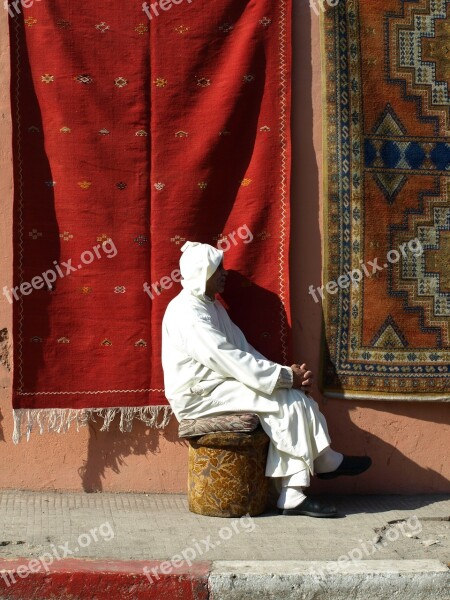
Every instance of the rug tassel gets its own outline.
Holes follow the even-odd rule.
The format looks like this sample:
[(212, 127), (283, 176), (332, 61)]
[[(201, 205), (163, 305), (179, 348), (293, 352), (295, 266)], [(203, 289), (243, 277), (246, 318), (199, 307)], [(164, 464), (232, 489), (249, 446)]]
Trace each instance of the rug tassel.
[(72, 423), (76, 424), (77, 432), (80, 427), (86, 426), (90, 421), (97, 422), (96, 417), (103, 418), (103, 423), (99, 431), (108, 431), (116, 415), (120, 416), (119, 428), (121, 432), (131, 432), (133, 421), (137, 419), (141, 421), (148, 427), (162, 429), (168, 425), (173, 414), (170, 406), (146, 406), (142, 407), (125, 407), (81, 409), (13, 409), (14, 428), (12, 438), (14, 444), (18, 444), (22, 437), (22, 426), (26, 427), (26, 439), (29, 440), (34, 426), (38, 427), (40, 434), (47, 432), (63, 433), (68, 431)]
[(23, 413), (23, 409), (17, 409), (13, 410), (13, 416), (14, 426), (13, 435), (12, 439), (14, 444), (18, 444), (21, 438), (21, 424)]

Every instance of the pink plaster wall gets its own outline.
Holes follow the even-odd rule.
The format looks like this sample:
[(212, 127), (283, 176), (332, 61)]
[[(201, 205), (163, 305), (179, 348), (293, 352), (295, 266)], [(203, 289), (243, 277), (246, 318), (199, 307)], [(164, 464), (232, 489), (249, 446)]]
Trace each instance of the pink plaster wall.
[[(30, 441), (13, 446), (10, 401), (11, 374), (6, 367), (8, 348), (0, 335), (0, 488), (12, 488), (102, 491), (179, 492), (186, 491), (187, 446), (177, 438), (175, 421), (164, 432), (147, 429), (137, 422), (131, 434), (119, 434), (116, 422), (109, 433), (100, 433), (96, 424), (62, 435), (32, 435)], [(315, 491), (371, 493), (415, 493), (450, 492), (449, 442), (450, 438), (450, 404), (441, 403), (357, 402), (325, 399), (314, 394), (327, 418), (334, 447), (348, 453), (368, 453), (374, 458), (374, 467), (360, 478), (313, 483)], [(321, 276), (322, 133), (319, 22), (304, 0), (294, 0), (294, 56), (292, 223), (292, 293), (294, 342), (298, 360), (306, 362), (318, 373), (321, 321), (321, 309), (306, 292), (310, 284), (319, 285)], [(0, 140), (0, 214), (2, 223), (0, 241), (0, 288), (11, 283), (11, 222), (12, 186), (10, 140), (11, 131), (8, 90), (7, 12), (0, 10)], [(11, 306), (0, 296), (0, 330), (11, 330)]]

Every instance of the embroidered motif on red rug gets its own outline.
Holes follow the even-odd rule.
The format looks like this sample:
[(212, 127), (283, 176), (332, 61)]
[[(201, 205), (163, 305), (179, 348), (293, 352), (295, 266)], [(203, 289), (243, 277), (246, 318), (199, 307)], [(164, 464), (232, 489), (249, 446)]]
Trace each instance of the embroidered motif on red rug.
[(14, 134), (14, 290), (9, 290), (14, 312), (14, 377), (15, 441), (19, 440), (21, 421), (61, 432), (73, 421), (84, 424), (95, 412), (104, 417), (105, 430), (116, 413), (121, 413), (121, 429), (129, 430), (135, 416), (154, 426), (164, 426), (171, 415), (163, 391), (160, 357), (160, 324), (166, 305), (180, 288), (177, 270), (182, 243), (187, 239), (220, 245), (226, 251), (225, 266), (235, 271), (230, 292), (241, 300), (237, 308), (229, 301), (233, 318), (245, 328), (250, 340), (273, 360), (288, 361), (288, 271), (290, 140), (289, 136), (291, 1), (234, 2), (230, 0), (164, 3), (165, 9), (116, 4), (101, 0), (76, 6), (67, 0), (37, 3), (10, 18), (12, 77), (11, 92)]

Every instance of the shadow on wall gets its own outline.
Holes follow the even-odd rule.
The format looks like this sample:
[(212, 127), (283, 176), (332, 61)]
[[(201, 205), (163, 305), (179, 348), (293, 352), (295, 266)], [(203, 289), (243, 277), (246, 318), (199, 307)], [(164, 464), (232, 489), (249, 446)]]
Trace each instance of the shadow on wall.
[(388, 438), (401, 440), (402, 446), (421, 451), (422, 457), (427, 447), (427, 435), (418, 431), (417, 424), (423, 429), (423, 423), (428, 422), (438, 425), (443, 431), (445, 427), (450, 427), (450, 412), (446, 406), (441, 403), (409, 403), (372, 401), (358, 404), (348, 400), (334, 400), (325, 401), (326, 406), (320, 409), (326, 414), (333, 448), (346, 454), (355, 455), (369, 455), (374, 460), (371, 469), (366, 473), (357, 477), (342, 477), (327, 482), (314, 479), (311, 488), (312, 493), (357, 494), (377, 494), (381, 493), (398, 494), (415, 494), (450, 493), (450, 481), (438, 472), (443, 470), (448, 457), (448, 447), (443, 438), (441, 453), (434, 457), (434, 465), (430, 456), (429, 466), (421, 466), (412, 458), (397, 448), (396, 442), (390, 443), (378, 436), (361, 428), (352, 419), (353, 415), (357, 417), (364, 410), (366, 423), (368, 410), (374, 411), (373, 421), (378, 421), (378, 427), (384, 420), (385, 424), (383, 431), (389, 431)]
[[(269, 359), (279, 363), (284, 363), (283, 354), (287, 353), (287, 362), (292, 365), (290, 345), (291, 333), (284, 307), (278, 295), (256, 284), (235, 270), (228, 270), (228, 277), (225, 292), (221, 294), (231, 319), (240, 327), (250, 344)], [(284, 348), (280, 332), (284, 326), (286, 333), (285, 337), (286, 345)]]
[(322, 317), (321, 305), (315, 303), (307, 293), (310, 285), (321, 286), (322, 260), (321, 233), (319, 224), (321, 216), (319, 181), (320, 174), (314, 141), (314, 111), (320, 113), (321, 107), (320, 90), (313, 89), (312, 43), (311, 36), (312, 19), (311, 10), (307, 4), (293, 2), (293, 72), (292, 103), (292, 146), (291, 213), (290, 280), (292, 317), (292, 332), (296, 362), (303, 362), (302, 357), (309, 356), (308, 361), (313, 365), (311, 348), (317, 346)]
[[(330, 434), (334, 431), (336, 422), (336, 435), (331, 436), (335, 449), (347, 454), (367, 454), (373, 458), (373, 466), (367, 474), (357, 478), (347, 478), (336, 480), (327, 486), (318, 481), (314, 488), (321, 492), (328, 490), (340, 493), (381, 493), (423, 493), (450, 492), (450, 481), (439, 473), (445, 470), (448, 454), (448, 441), (444, 442), (446, 428), (450, 431), (450, 414), (448, 402), (404, 402), (372, 400), (367, 401), (330, 398), (324, 397), (325, 412), (328, 416)], [(367, 415), (363, 421), (376, 431), (381, 430), (393, 443), (357, 426), (356, 420), (361, 412), (367, 413), (368, 409), (373, 411), (373, 419), (368, 422)], [(438, 434), (442, 440), (442, 447), (439, 455), (435, 456), (436, 451), (435, 442), (433, 456), (426, 456), (428, 435)], [(397, 448), (397, 444), (425, 458), (427, 464), (432, 466), (423, 467)], [(436, 425), (433, 429), (427, 427), (426, 422)], [(326, 346), (324, 356), (329, 352)], [(356, 418), (352, 419), (352, 412)]]
[[(87, 452), (87, 457), (82, 466), (77, 470), (81, 479), (82, 489), (86, 492), (103, 492), (103, 480), (108, 477), (108, 471), (118, 474), (127, 468), (127, 457), (139, 455), (151, 460), (151, 455), (156, 455), (161, 453), (159, 444), (161, 433), (168, 442), (187, 447), (187, 442), (179, 439), (177, 434), (178, 428), (178, 421), (173, 417), (164, 431), (149, 428), (139, 421), (134, 421), (132, 431), (127, 433), (120, 432), (118, 417), (113, 421), (108, 432), (100, 432), (101, 423), (89, 423), (89, 436)], [(161, 492), (164, 493), (164, 473), (160, 472), (159, 476), (161, 480)], [(142, 480), (148, 478), (147, 472), (142, 469)], [(149, 483), (149, 489), (154, 489), (155, 485)]]
[[(19, 89), (16, 79), (20, 78), (22, 86), (26, 86), (27, 94), (22, 94), (12, 102), (21, 115), (21, 127), (16, 127), (13, 132), (13, 155), (15, 190), (13, 210), (13, 240), (15, 256), (14, 260), (13, 287), (32, 281), (34, 277), (47, 271), (54, 261), (60, 263), (61, 253), (60, 237), (55, 207), (55, 180), (47, 155), (43, 121), (29, 58), (27, 45), (24, 41), (26, 27), (23, 13), (9, 20), (11, 38), (17, 34), (22, 48), (20, 67), (12, 63), (12, 91)], [(48, 278), (43, 287), (21, 296), (17, 295), (17, 299), (10, 293), (13, 309), (15, 329), (15, 349), (14, 390), (25, 390), (29, 393), (37, 390), (42, 380), (41, 374), (45, 365), (44, 342), (51, 335), (48, 316), (56, 287), (60, 285), (60, 281), (50, 282)], [(27, 407), (23, 397), (15, 393), (15, 408)], [(46, 244), (35, 244), (44, 231)], [(18, 115), (13, 113), (13, 120), (18, 120)], [(26, 370), (23, 362), (26, 355)], [(38, 180), (41, 187), (35, 187)]]

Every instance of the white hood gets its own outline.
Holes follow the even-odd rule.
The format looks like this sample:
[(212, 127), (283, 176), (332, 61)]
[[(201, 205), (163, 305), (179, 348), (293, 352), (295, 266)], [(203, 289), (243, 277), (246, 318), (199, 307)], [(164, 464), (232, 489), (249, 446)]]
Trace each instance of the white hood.
[(184, 289), (196, 296), (204, 296), (207, 281), (216, 270), (223, 259), (223, 251), (215, 248), (207, 244), (187, 241), (181, 249), (182, 255), (180, 259), (180, 269), (182, 278), (181, 283)]

